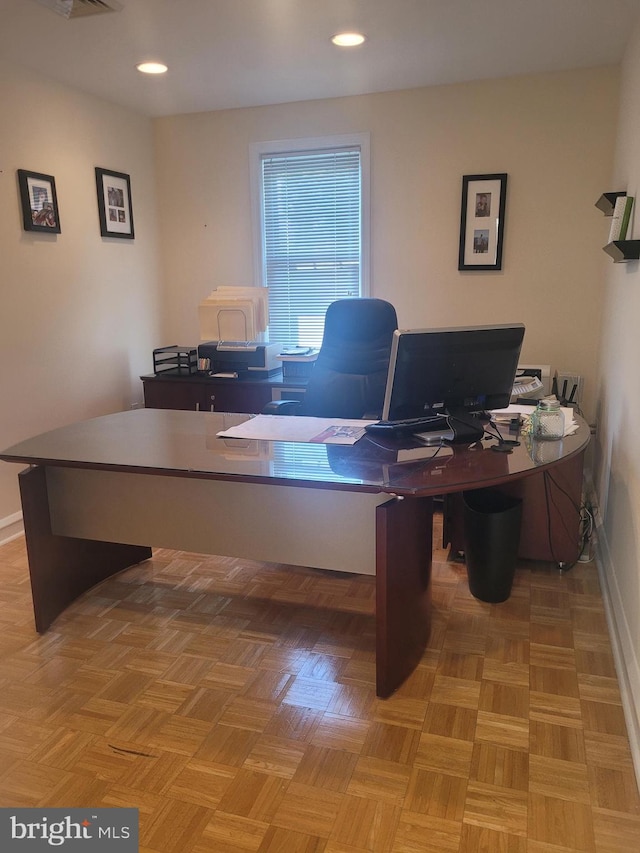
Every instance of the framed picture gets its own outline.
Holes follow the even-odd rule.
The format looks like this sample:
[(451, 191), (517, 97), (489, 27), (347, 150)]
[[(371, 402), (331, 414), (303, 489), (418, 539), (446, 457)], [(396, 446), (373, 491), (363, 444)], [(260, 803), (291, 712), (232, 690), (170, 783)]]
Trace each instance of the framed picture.
[(130, 239), (134, 239), (134, 229), (130, 183), (130, 175), (96, 167), (95, 171), (101, 234), (103, 236)]
[(17, 170), (23, 217), (23, 226), (25, 231), (31, 231), (49, 233), (61, 233), (60, 222), (54, 176), (23, 170)]
[(502, 257), (505, 216), (507, 180), (507, 173), (463, 176), (458, 270), (500, 270), (502, 266)]

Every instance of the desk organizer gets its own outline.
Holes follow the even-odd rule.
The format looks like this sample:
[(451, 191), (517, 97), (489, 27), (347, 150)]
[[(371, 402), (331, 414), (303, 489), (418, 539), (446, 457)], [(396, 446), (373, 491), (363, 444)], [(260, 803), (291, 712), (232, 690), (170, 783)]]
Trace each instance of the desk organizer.
[(153, 350), (153, 368), (156, 375), (170, 370), (174, 370), (180, 373), (193, 374), (197, 373), (197, 348), (183, 347), (172, 345)]
[(305, 349), (305, 353), (301, 354), (282, 352), (277, 357), (282, 363), (282, 371), (284, 379), (306, 379), (310, 376), (319, 352), (317, 349)]

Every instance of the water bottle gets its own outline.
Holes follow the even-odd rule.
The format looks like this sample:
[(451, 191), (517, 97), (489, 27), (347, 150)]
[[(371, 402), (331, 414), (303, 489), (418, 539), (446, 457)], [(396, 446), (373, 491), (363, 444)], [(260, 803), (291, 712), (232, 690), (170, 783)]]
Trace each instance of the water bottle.
[(537, 406), (531, 417), (531, 435), (533, 439), (540, 440), (557, 440), (562, 438), (564, 434), (564, 415), (558, 401), (554, 398), (546, 399), (540, 401)]

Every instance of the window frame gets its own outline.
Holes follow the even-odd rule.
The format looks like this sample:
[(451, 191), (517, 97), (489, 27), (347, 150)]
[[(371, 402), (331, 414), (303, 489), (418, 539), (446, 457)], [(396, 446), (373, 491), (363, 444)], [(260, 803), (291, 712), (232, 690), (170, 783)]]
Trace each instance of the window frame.
[(262, 188), (262, 160), (264, 156), (326, 151), (349, 147), (358, 147), (360, 151), (361, 184), (360, 191), (361, 214), (360, 277), (360, 297), (368, 297), (370, 293), (370, 134), (366, 132), (315, 137), (307, 137), (257, 142), (250, 143), (250, 174), (254, 286), (266, 286), (266, 267), (265, 246), (263, 234), (264, 216), (264, 202)]

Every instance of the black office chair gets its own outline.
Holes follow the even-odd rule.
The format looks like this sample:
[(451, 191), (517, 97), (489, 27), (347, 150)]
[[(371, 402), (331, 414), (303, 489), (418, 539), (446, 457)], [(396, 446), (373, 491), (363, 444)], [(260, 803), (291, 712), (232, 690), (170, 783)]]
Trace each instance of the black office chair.
[(262, 412), (270, 413), (354, 419), (368, 417), (378, 419), (382, 411), (393, 332), (398, 326), (395, 308), (388, 301), (372, 298), (346, 298), (331, 303), (327, 309), (322, 344), (307, 385), (303, 401), (281, 400), (268, 404)]

